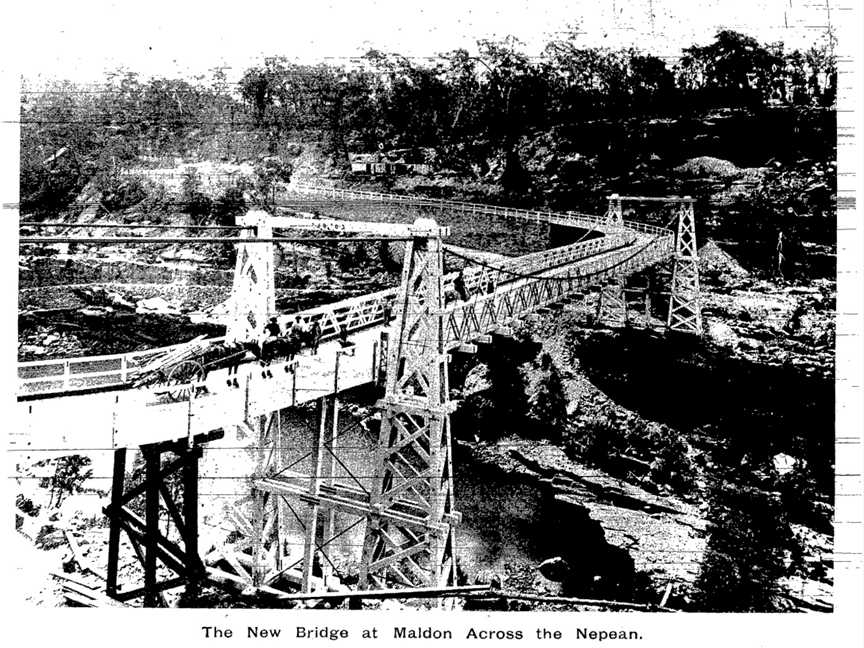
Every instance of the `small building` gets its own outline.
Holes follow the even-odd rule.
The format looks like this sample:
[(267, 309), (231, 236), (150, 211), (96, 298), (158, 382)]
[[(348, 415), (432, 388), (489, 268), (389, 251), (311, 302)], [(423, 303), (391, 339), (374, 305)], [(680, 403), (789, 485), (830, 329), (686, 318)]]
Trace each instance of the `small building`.
[(417, 157), (412, 149), (400, 149), (385, 152), (367, 153), (348, 153), (351, 172), (358, 175), (390, 175), (429, 174), (432, 166), (427, 163), (414, 161)]

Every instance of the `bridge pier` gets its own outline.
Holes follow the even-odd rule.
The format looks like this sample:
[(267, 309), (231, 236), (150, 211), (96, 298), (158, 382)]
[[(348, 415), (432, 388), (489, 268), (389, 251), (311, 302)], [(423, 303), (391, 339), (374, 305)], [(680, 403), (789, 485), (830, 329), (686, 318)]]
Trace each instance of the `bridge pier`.
[(595, 320), (598, 324), (613, 327), (621, 327), (629, 325), (629, 314), (625, 286), (625, 279), (623, 275), (605, 282), (601, 287), (598, 297)]
[(408, 244), (400, 291), (396, 304), (397, 335), (390, 343), (386, 392), (379, 404), (382, 414), (373, 486), (370, 494), (359, 586), (363, 589), (387, 587), (393, 583), (410, 587), (418, 585), (437, 587), (456, 584), (455, 529), (460, 517), (454, 507), (447, 356), (444, 331), (443, 261), (441, 239), (434, 222), (428, 224), (417, 221), (415, 235)]

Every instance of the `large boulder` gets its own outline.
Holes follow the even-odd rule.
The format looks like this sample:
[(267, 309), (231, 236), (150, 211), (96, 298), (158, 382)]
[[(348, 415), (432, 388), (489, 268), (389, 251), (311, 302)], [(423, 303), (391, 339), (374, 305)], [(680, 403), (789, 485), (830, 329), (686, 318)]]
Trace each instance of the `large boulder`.
[(486, 391), (492, 387), (492, 380), (489, 368), (484, 364), (479, 364), (471, 369), (464, 380), (463, 390), (463, 396), (467, 397), (474, 394)]
[(540, 573), (546, 578), (555, 582), (561, 582), (566, 578), (571, 568), (568, 562), (559, 556), (557, 556), (543, 561), (537, 568)]
[(740, 169), (733, 163), (729, 161), (709, 156), (700, 156), (688, 160), (683, 164), (673, 169), (678, 174), (691, 177), (706, 178), (732, 178), (740, 176)]
[(719, 346), (732, 348), (738, 343), (739, 337), (731, 327), (723, 322), (719, 321), (712, 321), (710, 320), (705, 322), (705, 334), (710, 341)]
[(152, 313), (165, 314), (179, 314), (179, 309), (172, 305), (163, 298), (159, 296), (140, 300), (137, 303), (136, 312), (140, 314)]

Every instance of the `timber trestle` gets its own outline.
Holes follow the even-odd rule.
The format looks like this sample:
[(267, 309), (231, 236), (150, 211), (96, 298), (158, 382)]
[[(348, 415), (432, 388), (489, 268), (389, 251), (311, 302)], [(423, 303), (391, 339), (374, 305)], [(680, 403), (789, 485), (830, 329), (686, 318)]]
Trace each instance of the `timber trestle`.
[[(114, 457), (111, 502), (103, 511), (110, 520), (106, 592), (111, 597), (124, 602), (142, 596), (144, 607), (154, 607), (164, 603), (162, 591), (185, 585), (187, 597), (193, 600), (199, 593), (206, 571), (199, 555), (198, 538), (198, 476), (203, 444), (221, 437), (222, 431), (218, 430), (189, 440), (185, 439), (142, 446), (140, 450), (144, 465), (143, 479), (136, 485), (126, 490), (126, 470), (127, 448), (115, 449)], [(143, 586), (122, 590), (119, 583), (121, 536), (124, 531), (143, 570)]]

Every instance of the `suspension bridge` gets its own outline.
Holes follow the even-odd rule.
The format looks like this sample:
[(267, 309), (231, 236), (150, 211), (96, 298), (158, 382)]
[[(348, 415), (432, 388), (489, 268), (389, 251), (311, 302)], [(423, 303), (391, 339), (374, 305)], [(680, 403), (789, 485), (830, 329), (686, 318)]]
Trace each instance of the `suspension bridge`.
[[(110, 521), (106, 594), (121, 601), (142, 598), (144, 605), (158, 605), (162, 590), (182, 586), (193, 595), (205, 581), (217, 581), (282, 598), (436, 595), (456, 592), (457, 529), (461, 519), (453, 493), (448, 362), (451, 352), (470, 352), (530, 313), (599, 288), (597, 317), (610, 322), (626, 317), (625, 283), (628, 276), (665, 261), (673, 264), (667, 328), (697, 335), (702, 330), (693, 199), (611, 196), (606, 216), (517, 209), (295, 184), (287, 201), (348, 201), (378, 205), (400, 203), (578, 229), (592, 234), (566, 246), (513, 258), (481, 262), (462, 256), (468, 263), (461, 273), (444, 274), (444, 257), (449, 230), (424, 217), (409, 225), (277, 215), (253, 210), (237, 220), (237, 258), (225, 338), (202, 341), (203, 347), (257, 338), (275, 307), (274, 247), (282, 242), (312, 240), (394, 240), (406, 243), (400, 286), (279, 317), (283, 331), (296, 316), (321, 328), (319, 352), (275, 361), (264, 370), (255, 363), (211, 371), (172, 388), (183, 397), (165, 399), (163, 389), (134, 386), (136, 377), (155, 360), (181, 350), (183, 345), (127, 354), (22, 363), (18, 365), (18, 426), (10, 436), (10, 450), (21, 460), (98, 450), (114, 452), (111, 504), (104, 510)], [(206, 557), (199, 554), (199, 465), (203, 450), (227, 434), (251, 440), (255, 455), (244, 495), (225, 505), (225, 517), (234, 527), (233, 540)], [(339, 455), (339, 393), (371, 382), (383, 387), (377, 443), (366, 464), (372, 480), (358, 479)], [(319, 406), (310, 452), (291, 461), (282, 418), (287, 409), (314, 402)], [(347, 588), (333, 556), (340, 540), (351, 529), (363, 529), (359, 581)], [(663, 201), (675, 210), (670, 229), (623, 219), (625, 202)], [(140, 562), (144, 581), (131, 589), (119, 583), (119, 553), (124, 532)], [(21, 243), (70, 241), (148, 243), (179, 239), (112, 237), (27, 236)], [(127, 449), (140, 449), (145, 464), (142, 483), (127, 485)], [(182, 499), (165, 487), (168, 480), (180, 478)], [(143, 502), (143, 517), (133, 510), (132, 500)], [(174, 522), (170, 533), (161, 522), (165, 516)], [(189, 240), (224, 242), (227, 236)], [(303, 461), (309, 472), (295, 470)]]

